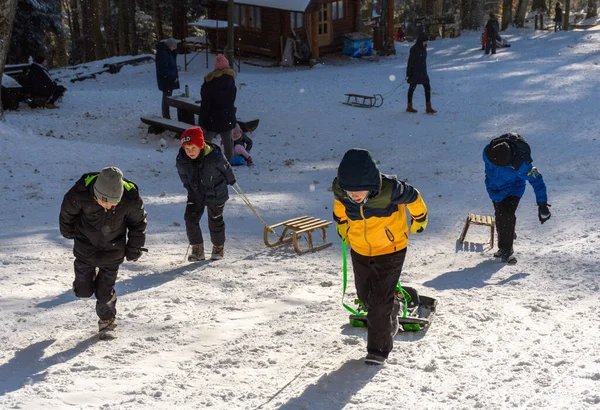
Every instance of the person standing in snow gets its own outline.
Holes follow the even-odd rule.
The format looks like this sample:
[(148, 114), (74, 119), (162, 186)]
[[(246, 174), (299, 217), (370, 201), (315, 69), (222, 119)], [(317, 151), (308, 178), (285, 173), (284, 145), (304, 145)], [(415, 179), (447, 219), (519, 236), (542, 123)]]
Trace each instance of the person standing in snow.
[(161, 106), (163, 118), (170, 119), (170, 107), (167, 103), (167, 97), (172, 96), (173, 90), (180, 88), (177, 65), (176, 61), (177, 55), (177, 45), (180, 41), (173, 38), (169, 38), (159, 42), (156, 46), (156, 53), (155, 60), (158, 88), (162, 93), (162, 104)]
[(47, 60), (44, 54), (38, 54), (33, 60), (26, 78), (26, 86), (31, 94), (32, 98), (40, 97), (44, 102), (44, 107), (50, 109), (54, 109), (58, 108), (55, 104), (57, 100), (63, 96), (66, 90), (64, 86), (58, 85), (51, 77), (47, 68)]
[(406, 72), (406, 80), (409, 85), (408, 98), (408, 102), (406, 111), (410, 113), (417, 113), (417, 110), (413, 108), (412, 103), (413, 94), (418, 84), (422, 84), (425, 92), (426, 106), (426, 113), (433, 114), (438, 112), (431, 107), (431, 90), (430, 83), (427, 71), (427, 66), (426, 62), (427, 56), (427, 49), (428, 36), (425, 32), (421, 32), (418, 36), (415, 44), (411, 47)]
[(201, 108), (199, 118), (199, 124), (204, 130), (204, 137), (207, 142), (212, 142), (216, 135), (220, 135), (224, 149), (224, 154), (228, 161), (231, 161), (234, 154), (234, 149), (232, 136), (232, 132), (237, 123), (236, 118), (236, 110), (235, 103), (237, 91), (235, 82), (236, 74), (234, 70), (230, 68), (228, 60), (221, 54), (217, 54), (214, 71), (205, 76), (203, 85), (201, 87)]
[(554, 30), (555, 32), (558, 30), (562, 30), (562, 27), (563, 13), (559, 3), (557, 1), (555, 9), (555, 16), (554, 20), (555, 24)]
[(486, 38), (485, 55), (489, 54), (491, 49), (492, 54), (496, 54), (497, 40), (500, 40), (499, 32), (500, 30), (499, 23), (494, 14), (495, 13), (490, 13), (489, 18), (486, 24), (485, 28), (487, 32)]
[(527, 181), (531, 184), (534, 190), (538, 207), (538, 218), (543, 225), (551, 216), (547, 196), (546, 186), (542, 176), (532, 162), (530, 147), (523, 137), (515, 133), (508, 133), (492, 140), (483, 150), (483, 160), (485, 164), (485, 182), (488, 194), (493, 203), (495, 211), (495, 222), (498, 235), (498, 250), (493, 257), (500, 257), (503, 263), (514, 264), (518, 261), (513, 254), (513, 242), (515, 237), (516, 213), (520, 200), (524, 193)]
[(203, 130), (198, 127), (192, 127), (183, 132), (181, 136), (182, 145), (176, 159), (176, 165), (180, 179), (187, 191), (188, 197), (184, 216), (189, 243), (192, 247), (192, 253), (188, 256), (188, 261), (196, 261), (205, 260), (204, 249), (204, 242), (200, 226), (200, 220), (206, 208), (208, 212), (208, 224), (211, 241), (213, 245), (211, 259), (218, 260), (224, 258), (225, 228), (223, 214), (225, 203), (229, 198), (227, 185), (234, 185), (236, 180), (233, 170), (218, 146), (205, 141)]
[(343, 241), (351, 246), (351, 256), (358, 297), (367, 310), (368, 334), (366, 363), (372, 365), (380, 365), (384, 363), (393, 347), (393, 338), (398, 330), (399, 301), (395, 295), (396, 286), (399, 280), (406, 254), (408, 242), (407, 209), (411, 219), (410, 230), (412, 234), (423, 232), (428, 222), (427, 208), (418, 190), (394, 176), (381, 174), (368, 150), (360, 149), (352, 149), (346, 152), (338, 168), (337, 176), (333, 181), (334, 204), (333, 217), (336, 223), (336, 229)]
[(73, 284), (73, 293), (79, 298), (89, 298), (95, 293), (100, 337), (114, 337), (116, 326), (116, 305), (117, 299), (114, 287), (119, 267), (125, 258), (129, 261), (136, 261), (141, 257), (145, 242), (146, 212), (136, 184), (124, 178), (122, 173), (117, 167), (108, 167), (99, 172), (84, 174), (65, 195), (61, 207), (59, 219), (60, 231), (63, 237), (74, 240), (73, 252), (75, 257), (74, 265), (75, 277)]

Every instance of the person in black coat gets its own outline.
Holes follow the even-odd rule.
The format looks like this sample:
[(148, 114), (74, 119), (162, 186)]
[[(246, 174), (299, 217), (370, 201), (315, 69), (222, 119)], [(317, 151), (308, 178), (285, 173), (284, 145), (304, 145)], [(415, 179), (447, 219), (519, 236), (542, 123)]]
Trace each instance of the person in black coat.
[(57, 100), (63, 96), (66, 90), (64, 86), (58, 85), (51, 77), (47, 68), (47, 61), (45, 56), (41, 54), (35, 57), (33, 63), (30, 67), (26, 80), (26, 85), (33, 99), (39, 98), (43, 99), (45, 108), (53, 109), (58, 108), (55, 104)]
[(180, 41), (173, 38), (170, 38), (163, 40), (156, 45), (156, 55), (155, 59), (158, 88), (163, 93), (162, 100), (162, 117), (170, 119), (170, 109), (166, 99), (167, 97), (172, 95), (173, 90), (180, 88), (179, 82), (177, 65), (176, 61), (177, 55), (177, 45)]
[(487, 31), (486, 43), (485, 50), (485, 54), (489, 54), (491, 49), (492, 54), (496, 54), (496, 40), (501, 40), (499, 34), (499, 23), (494, 14), (490, 12), (489, 17), (490, 17), (486, 24), (485, 28)]
[(73, 293), (79, 298), (88, 298), (95, 294), (96, 298), (96, 311), (99, 318), (99, 329), (101, 338), (113, 336), (116, 325), (116, 305), (117, 299), (114, 287), (119, 267), (125, 258), (129, 261), (137, 261), (142, 253), (145, 242), (146, 214), (137, 186), (132, 182), (124, 178), (122, 173), (117, 167), (108, 167), (99, 172), (84, 174), (64, 196), (59, 217), (60, 231), (63, 237), (74, 240), (73, 252), (75, 257), (74, 265), (75, 277), (73, 284)]
[(427, 72), (427, 66), (426, 62), (427, 56), (427, 49), (428, 36), (425, 32), (421, 32), (418, 36), (415, 44), (411, 47), (406, 72), (406, 82), (410, 85), (408, 93), (408, 102), (406, 112), (415, 113), (418, 111), (412, 107), (412, 98), (417, 85), (422, 84), (425, 90), (426, 106), (426, 113), (431, 114), (438, 112), (431, 107), (431, 90), (429, 78)]
[(554, 30), (555, 32), (558, 30), (562, 30), (562, 27), (563, 13), (559, 3), (557, 1), (555, 9), (555, 16), (554, 20), (555, 24)]
[(205, 260), (204, 251), (204, 242), (200, 226), (200, 220), (206, 207), (208, 211), (208, 226), (213, 247), (211, 257), (212, 261), (224, 258), (225, 226), (223, 216), (224, 206), (229, 197), (227, 185), (234, 185), (237, 181), (230, 165), (223, 155), (219, 147), (209, 142), (205, 142), (204, 134), (201, 128), (193, 127), (183, 132), (181, 138), (182, 145), (176, 159), (176, 165), (180, 179), (187, 191), (188, 199), (184, 216), (187, 236), (193, 251), (187, 261), (194, 261)]
[(205, 76), (203, 84), (201, 88), (201, 112), (199, 116), (199, 124), (204, 130), (204, 137), (207, 142), (212, 142), (215, 136), (220, 135), (224, 148), (224, 154), (228, 161), (231, 162), (234, 152), (232, 133), (237, 123), (235, 102), (237, 90), (235, 82), (236, 74), (234, 70), (229, 67), (229, 61), (221, 54), (216, 55), (215, 70)]

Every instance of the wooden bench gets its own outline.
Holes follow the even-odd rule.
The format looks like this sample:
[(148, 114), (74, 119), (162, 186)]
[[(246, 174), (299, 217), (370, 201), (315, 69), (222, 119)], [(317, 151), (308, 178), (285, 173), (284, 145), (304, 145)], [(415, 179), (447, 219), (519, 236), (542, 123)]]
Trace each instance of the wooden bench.
[(175, 120), (168, 119), (156, 116), (151, 116), (145, 117), (143, 116), (139, 118), (143, 123), (149, 125), (148, 133), (152, 133), (157, 134), (162, 132), (166, 130), (175, 132), (177, 134), (176, 138), (187, 129), (192, 127), (193, 125), (179, 121)]
[[(264, 228), (264, 242), (269, 247), (273, 247), (287, 243), (292, 242), (295, 250), (300, 255), (309, 252), (314, 252), (328, 247), (333, 244), (326, 241), (326, 228), (334, 222), (312, 217), (304, 216), (295, 218), (282, 222)], [(278, 237), (277, 241), (272, 244), (269, 240), (269, 233), (274, 231), (278, 227), (284, 227), (283, 232)], [(312, 232), (317, 229), (321, 229), (322, 244), (315, 246), (312, 239)], [(298, 243), (298, 236), (302, 234), (306, 234), (308, 241), (308, 250), (302, 250)]]
[(490, 245), (493, 249), (494, 245), (494, 241), (495, 221), (494, 217), (490, 216), (483, 216), (469, 213), (467, 217), (465, 225), (459, 240), (463, 243), (467, 234), (470, 225), (472, 224), (477, 225), (490, 226)]

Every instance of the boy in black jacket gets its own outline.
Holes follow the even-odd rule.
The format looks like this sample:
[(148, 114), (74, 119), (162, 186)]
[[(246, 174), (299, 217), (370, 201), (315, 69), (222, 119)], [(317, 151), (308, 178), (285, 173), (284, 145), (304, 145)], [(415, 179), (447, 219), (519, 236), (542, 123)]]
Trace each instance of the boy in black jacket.
[(66, 194), (62, 203), (59, 219), (61, 234), (68, 239), (74, 239), (74, 260), (75, 279), (73, 283), (73, 291), (76, 297), (88, 298), (95, 294), (97, 300), (96, 310), (99, 320), (100, 338), (115, 337), (117, 297), (114, 288), (119, 267), (125, 258), (129, 261), (138, 261), (145, 243), (146, 213), (137, 186), (132, 182), (123, 178), (122, 172), (117, 167), (107, 167), (100, 172), (84, 174)]
[(188, 193), (188, 199), (184, 217), (186, 225), (186, 231), (192, 252), (187, 261), (194, 261), (205, 260), (204, 249), (204, 242), (199, 223), (206, 207), (208, 210), (208, 224), (211, 240), (213, 244), (211, 259), (218, 260), (224, 258), (225, 228), (223, 213), (225, 203), (229, 198), (227, 185), (234, 185), (236, 180), (233, 170), (218, 146), (205, 141), (202, 129), (198, 127), (193, 127), (183, 132), (181, 136), (182, 146), (179, 151), (176, 161), (177, 170), (181, 180)]

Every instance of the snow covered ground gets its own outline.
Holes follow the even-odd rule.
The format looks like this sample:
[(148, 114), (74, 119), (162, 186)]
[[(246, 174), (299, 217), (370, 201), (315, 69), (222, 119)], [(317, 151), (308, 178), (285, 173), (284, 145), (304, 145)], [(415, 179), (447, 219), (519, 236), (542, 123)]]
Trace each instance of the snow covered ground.
[[(301, 215), (332, 218), (332, 195), (328, 189), (344, 151), (355, 146), (370, 149), (384, 172), (397, 174), (420, 190), (431, 216), (426, 232), (411, 237), (402, 281), (439, 300), (439, 312), (427, 333), (398, 334), (389, 362), (381, 369), (364, 366), (366, 331), (348, 326), (348, 315), (341, 305), (341, 248), (334, 229), (328, 229), (333, 246), (319, 253), (297, 256), (290, 247), (268, 249), (262, 242), (262, 224), (233, 191), (225, 210), (227, 228), (226, 259), (197, 265), (184, 262), (187, 244), (183, 222), (185, 194), (174, 167), (179, 143), (168, 134), (146, 136), (146, 127), (140, 127), (139, 115), (160, 113), (160, 92), (156, 89), (154, 63), (125, 67), (118, 75), (102, 74), (96, 80), (68, 83), (74, 72), (98, 72), (103, 62), (87, 64), (87, 68), (55, 72), (69, 88), (60, 109), (9, 111), (0, 127), (0, 260), (0, 306), (2, 321), (0, 361), (0, 408), (43, 409), (165, 409), (400, 409), (504, 409), (509, 408), (584, 409), (600, 407), (600, 142), (598, 108), (600, 89), (600, 32), (539, 32), (514, 30), (504, 35), (513, 46), (486, 57), (478, 48), (479, 33), (431, 42), (428, 59), (436, 116), (425, 115), (422, 87), (417, 88), (414, 102), (419, 114), (405, 113), (407, 85), (402, 85), (380, 108), (364, 109), (343, 105), (344, 93), (390, 94), (404, 77), (409, 44), (398, 44), (398, 56), (373, 62), (327, 58), (319, 69), (243, 67), (238, 79), (238, 113), (244, 117), (258, 116), (261, 122), (253, 136), (255, 168), (236, 167), (238, 182), (260, 214), (270, 224)], [(116, 165), (139, 186), (148, 210), (147, 254), (136, 263), (123, 263), (117, 280), (119, 338), (109, 342), (97, 340), (94, 300), (77, 300), (71, 296), (73, 245), (58, 234), (58, 214), (63, 195), (83, 173)], [(465, 246), (456, 243), (467, 213), (491, 214), (492, 206), (485, 191), (481, 150), (490, 139), (509, 131), (520, 132), (532, 145), (534, 163), (546, 178), (553, 219), (540, 226), (533, 191), (529, 186), (518, 210), (517, 266), (504, 266), (492, 257), (486, 227), (471, 227)], [(203, 55), (179, 78), (197, 95), (206, 70)]]

